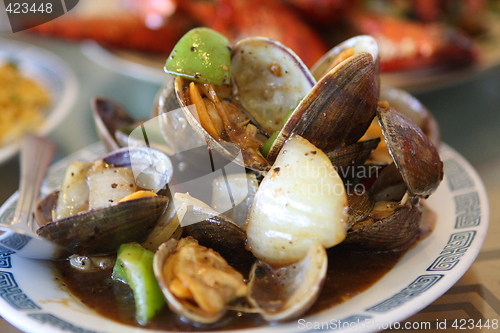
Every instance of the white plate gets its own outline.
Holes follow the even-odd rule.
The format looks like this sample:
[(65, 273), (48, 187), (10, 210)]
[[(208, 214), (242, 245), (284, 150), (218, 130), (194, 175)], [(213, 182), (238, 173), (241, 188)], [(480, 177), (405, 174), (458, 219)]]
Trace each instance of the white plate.
[[(18, 65), (23, 75), (32, 79), (39, 83), (49, 91), (52, 103), (48, 106), (44, 119), (44, 123), (37, 133), (41, 135), (46, 135), (56, 128), (70, 111), (76, 98), (77, 86), (77, 81), (73, 73), (63, 60), (56, 55), (46, 50), (28, 44), (6, 39), (0, 39), (0, 63), (11, 61)], [(17, 152), (19, 148), (19, 142), (14, 142), (0, 147), (0, 163), (4, 162)]]
[[(306, 331), (325, 332), (344, 325), (358, 332), (378, 331), (402, 321), (424, 308), (452, 287), (471, 265), (479, 252), (487, 232), (489, 220), (488, 200), (483, 184), (475, 171), (461, 156), (448, 146), (442, 145), (441, 154), (445, 167), (445, 179), (428, 201), (429, 206), (438, 214), (437, 227), (430, 236), (408, 251), (393, 269), (369, 289), (346, 302), (317, 314), (285, 324), (244, 330), (244, 332), (302, 332)], [(51, 332), (98, 332), (103, 333), (120, 332), (124, 333), (157, 332), (123, 325), (101, 317), (64, 291), (54, 280), (53, 268), (50, 262), (38, 261), (19, 257), (11, 251), (2, 249), (0, 242), (0, 315), (23, 331), (36, 333)], [(103, 154), (104, 150), (101, 144), (95, 144), (53, 165), (44, 184), (44, 193), (57, 187), (62, 179), (65, 168), (73, 160), (91, 160)], [(0, 209), (0, 223), (12, 219), (17, 197), (17, 192)], [(19, 246), (23, 245), (20, 238)]]

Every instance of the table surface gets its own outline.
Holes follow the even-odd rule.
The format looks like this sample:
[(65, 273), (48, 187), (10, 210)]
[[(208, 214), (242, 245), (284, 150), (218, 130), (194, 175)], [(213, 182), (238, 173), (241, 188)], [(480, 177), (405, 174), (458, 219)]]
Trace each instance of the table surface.
[[(432, 111), (441, 127), (443, 141), (450, 145), (466, 158), (476, 169), (484, 182), (488, 193), (491, 211), (490, 228), (482, 250), (474, 263), (463, 277), (445, 294), (423, 310), (407, 320), (413, 322), (459, 319), (487, 320), (500, 319), (500, 224), (500, 192), (500, 66), (474, 76), (465, 81), (454, 82), (447, 86), (413, 93), (426, 107)], [(85, 55), (80, 44), (48, 39), (39, 39), (21, 32), (14, 35), (1, 36), (33, 44), (45, 48), (58, 54), (66, 61), (75, 73), (80, 87), (74, 109), (61, 126), (48, 136), (57, 144), (56, 160), (98, 141), (90, 111), (90, 99), (98, 95), (104, 96), (120, 102), (136, 117), (145, 118), (149, 115), (155, 95), (160, 86), (160, 82), (151, 82), (128, 76), (93, 61)], [(19, 170), (18, 156), (0, 165), (0, 205), (18, 188)], [(12, 333), (21, 332), (0, 317), (0, 332)]]

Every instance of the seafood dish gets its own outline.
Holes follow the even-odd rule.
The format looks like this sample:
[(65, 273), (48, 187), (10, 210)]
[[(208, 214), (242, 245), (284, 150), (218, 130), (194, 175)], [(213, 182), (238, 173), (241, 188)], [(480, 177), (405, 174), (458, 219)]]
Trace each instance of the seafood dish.
[(435, 192), (443, 178), (443, 164), (437, 150), (440, 144), (439, 129), (431, 113), (409, 95), (402, 99), (380, 84), (380, 54), (377, 41), (370, 35), (360, 35), (345, 40), (321, 57), (311, 70), (295, 52), (278, 41), (263, 37), (245, 37), (234, 43), (215, 30), (205, 27), (191, 29), (178, 40), (165, 62), (165, 71), (176, 79), (167, 81), (158, 93), (151, 119), (133, 120), (119, 103), (98, 96), (91, 104), (96, 127), (108, 153), (90, 163), (73, 162), (66, 171), (60, 190), (46, 196), (37, 205), (38, 236), (56, 243), (66, 251), (54, 263), (67, 289), (100, 314), (128, 325), (165, 330), (213, 330), (261, 326), (288, 321), (335, 306), (368, 288), (393, 267), (409, 247), (433, 232), (433, 213), (424, 202)]
[(31, 33), (75, 40), (91, 39), (114, 50), (134, 50), (161, 59), (170, 53), (177, 40), (191, 28), (199, 26), (209, 27), (228, 37), (233, 43), (245, 37), (262, 36), (279, 41), (296, 52), (307, 66), (311, 66), (329, 49), (343, 40), (361, 34), (373, 35), (380, 47), (380, 67), (383, 72), (399, 72), (422, 70), (450, 71), (475, 65), (482, 59), (481, 42), (492, 38), (490, 29), (491, 15), (497, 2), (485, 0), (459, 1), (455, 0), (439, 1), (385, 1), (363, 0), (350, 1), (344, 0), (317, 1), (309, 0), (258, 0), (250, 2), (242, 0), (197, 1), (157, 0), (149, 1), (122, 0), (114, 2), (117, 8), (110, 8), (97, 1), (92, 10), (86, 10), (92, 6), (81, 4), (64, 16), (49, 22), (27, 30)]

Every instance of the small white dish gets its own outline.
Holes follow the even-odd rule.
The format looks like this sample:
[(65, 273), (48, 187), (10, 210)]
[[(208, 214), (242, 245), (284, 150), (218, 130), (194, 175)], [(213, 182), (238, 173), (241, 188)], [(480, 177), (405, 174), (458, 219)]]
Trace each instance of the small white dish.
[[(44, 122), (36, 134), (43, 136), (48, 134), (60, 125), (63, 120), (69, 113), (75, 100), (78, 86), (76, 78), (72, 71), (60, 57), (46, 50), (32, 45), (11, 40), (0, 38), (0, 63), (9, 62), (14, 62), (20, 69), (23, 75), (39, 83), (49, 91), (51, 100), (52, 101), (45, 112)], [(19, 150), (19, 142), (16, 141), (0, 147), (0, 163), (4, 162), (14, 155)]]
[[(456, 283), (472, 264), (480, 250), (487, 232), (489, 220), (489, 211), (487, 195), (483, 183), (471, 165), (453, 149), (444, 144), (441, 148), (441, 156), (445, 166), (445, 177), (439, 188), (426, 202), (437, 215), (437, 224), (433, 233), (408, 251), (393, 269), (366, 291), (341, 304), (311, 316), (283, 324), (233, 331), (251, 333), (262, 332), (353, 332), (370, 332), (383, 330), (390, 324), (400, 323), (437, 299)], [(4, 248), (0, 241), (0, 315), (24, 332), (51, 333), (73, 331), (78, 332), (121, 333), (155, 333), (160, 331), (127, 326), (107, 319), (95, 313), (61, 288), (55, 280), (54, 269), (50, 262), (23, 258)], [(51, 167), (42, 189), (45, 194), (58, 187), (68, 164), (73, 160), (89, 161), (104, 154), (104, 147), (99, 143), (88, 147), (60, 161)], [(16, 192), (0, 209), (0, 223), (12, 217), (18, 196)]]

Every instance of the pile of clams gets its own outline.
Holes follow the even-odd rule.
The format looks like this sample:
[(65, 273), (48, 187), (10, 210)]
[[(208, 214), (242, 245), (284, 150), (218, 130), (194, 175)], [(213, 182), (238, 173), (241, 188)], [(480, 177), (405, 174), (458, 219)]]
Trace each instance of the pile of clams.
[[(443, 178), (443, 165), (438, 154), (439, 132), (432, 115), (412, 97), (398, 90), (380, 87), (377, 43), (369, 36), (359, 36), (348, 40), (332, 50), (310, 71), (292, 51), (275, 41), (259, 37), (242, 39), (231, 48), (231, 84), (218, 86), (179, 76), (160, 91), (155, 115), (162, 116), (180, 108), (183, 116), (165, 117), (161, 124), (166, 142), (181, 155), (183, 150), (183, 127), (192, 130), (207, 144), (209, 150), (233, 160), (235, 150), (241, 150), (247, 175), (256, 175), (258, 183), (243, 229), (246, 233), (246, 247), (258, 259), (249, 278), (247, 302), (268, 321), (289, 319), (303, 314), (315, 300), (325, 278), (325, 253), (321, 250), (337, 244), (374, 251), (388, 251), (405, 249), (419, 236), (423, 200), (433, 193)], [(303, 190), (315, 182), (324, 187), (345, 189), (331, 195), (322, 191), (313, 194)], [(271, 277), (288, 275), (292, 276), (285, 282), (274, 282), (282, 287), (281, 296), (277, 295), (279, 288), (270, 286)], [(162, 245), (157, 265), (172, 251), (170, 245)], [(190, 317), (180, 303), (171, 306), (177, 313)], [(175, 302), (167, 286), (163, 286), (167, 298)], [(290, 270), (294, 266), (293, 273), (277, 274), (278, 269)], [(360, 177), (353, 170), (372, 170)], [(298, 174), (304, 168), (315, 175)], [(302, 286), (315, 292), (301, 293)], [(305, 281), (296, 286), (296, 276)], [(203, 228), (201, 224), (192, 224), (190, 228)], [(259, 287), (268, 292), (258, 293)], [(257, 275), (266, 277), (255, 281)], [(219, 242), (226, 242), (219, 234)], [(192, 321), (201, 322), (196, 316)]]
[[(330, 51), (310, 71), (291, 49), (275, 41), (261, 37), (244, 38), (232, 46), (221, 44), (231, 61), (224, 66), (224, 77), (219, 81), (207, 79), (202, 71), (188, 76), (180, 70), (159, 92), (154, 112), (170, 158), (176, 162), (169, 166), (177, 176), (185, 168), (198, 168), (203, 156), (183, 154), (195, 145), (205, 145), (210, 153), (242, 166), (244, 172), (214, 180), (212, 200), (199, 199), (196, 192), (184, 193), (170, 189), (166, 197), (158, 196), (126, 201), (110, 207), (96, 209), (47, 223), (38, 230), (39, 235), (53, 240), (75, 253), (111, 253), (116, 246), (95, 249), (93, 241), (106, 227), (91, 222), (91, 228), (74, 228), (76, 216), (82, 221), (119, 220), (121, 214), (144, 220), (144, 233), (134, 240), (155, 253), (153, 265), (154, 273), (170, 309), (186, 321), (196, 325), (210, 325), (221, 321), (227, 311), (258, 313), (267, 321), (282, 321), (296, 318), (309, 309), (319, 295), (327, 273), (327, 249), (339, 244), (374, 251), (390, 251), (405, 249), (418, 237), (423, 203), (437, 188), (443, 177), (443, 165), (438, 154), (439, 132), (431, 114), (410, 96), (400, 91), (379, 86), (378, 46), (371, 36), (357, 36), (346, 41)], [(115, 136), (121, 125), (129, 126), (134, 123), (119, 105), (98, 99), (93, 105), (99, 132), (111, 142), (108, 147), (113, 150), (126, 144)], [(221, 203), (221, 189), (230, 192), (234, 200), (230, 209)], [(86, 236), (74, 236), (73, 228)], [(241, 273), (241, 267), (250, 267), (249, 272)], [(149, 217), (141, 216), (147, 210)]]

